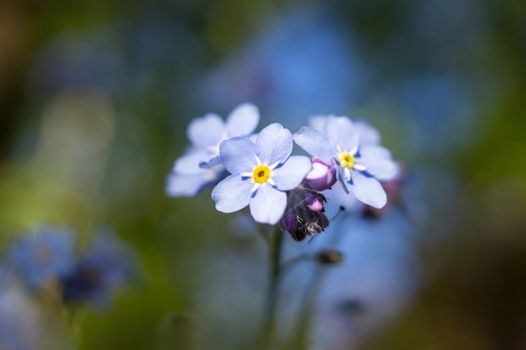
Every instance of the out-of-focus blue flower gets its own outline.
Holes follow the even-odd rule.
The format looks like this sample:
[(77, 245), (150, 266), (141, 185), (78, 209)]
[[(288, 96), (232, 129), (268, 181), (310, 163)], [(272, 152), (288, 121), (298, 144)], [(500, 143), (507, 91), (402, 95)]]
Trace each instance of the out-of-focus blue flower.
[(254, 132), (259, 122), (259, 111), (257, 107), (248, 103), (239, 106), (232, 111), (225, 122), (217, 114), (208, 114), (203, 117), (194, 119), (190, 124), (187, 131), (188, 137), (191, 142), (191, 148), (186, 154), (176, 160), (173, 170), (169, 177), (166, 192), (172, 196), (194, 196), (206, 185), (218, 180), (224, 171), (219, 155), (220, 146), (224, 141), (234, 137), (249, 136)]
[(348, 110), (350, 105), (366, 96), (367, 87), (370, 83), (370, 71), (356, 52), (358, 47), (353, 34), (340, 22), (318, 7), (292, 6), (289, 10), (281, 13), (264, 26), (261, 31), (246, 41), (247, 45), (231, 55), (203, 79), (203, 98), (213, 106), (227, 106), (239, 100), (248, 100), (263, 104), (271, 116), (280, 116), (279, 122), (298, 127), (302, 125), (304, 116), (308, 114), (330, 110), (343, 112)]
[(25, 343), (24, 338), (18, 333), (20, 333), (17, 328), (13, 323), (11, 318), (4, 314), (0, 311), (0, 350), (28, 350), (32, 349), (29, 345)]
[(221, 159), (226, 169), (232, 174), (217, 185), (212, 192), (212, 197), (216, 204), (217, 210), (227, 213), (235, 212), (249, 205), (253, 218), (260, 223), (276, 224), (284, 213), (287, 203), (287, 196), (285, 191), (292, 190), (300, 184), (312, 167), (309, 158), (302, 156), (292, 156), (293, 140), (291, 132), (278, 123), (270, 125), (261, 131), (255, 143), (246, 138), (236, 138), (223, 142), (220, 149)]
[(130, 248), (125, 245), (113, 235), (107, 233), (96, 237), (91, 248), (77, 263), (70, 273), (66, 275), (61, 279), (62, 293), (64, 302), (68, 303), (73, 302), (89, 302), (98, 305), (104, 305), (108, 300), (112, 292), (126, 283), (133, 275), (135, 271), (135, 264), (134, 255)]
[(29, 287), (37, 289), (41, 288), (47, 283), (57, 278), (61, 275), (68, 272), (74, 264), (73, 249), (73, 245), (74, 241), (72, 232), (47, 228), (40, 231), (35, 235), (26, 238), (13, 244), (8, 253), (6, 267), (11, 270), (26, 283)]
[(390, 152), (385, 148), (375, 144), (378, 140), (378, 135), (369, 127), (365, 124), (358, 124), (358, 128), (350, 119), (344, 117), (329, 116), (324, 118), (316, 117), (311, 122), (311, 126), (302, 128), (299, 132), (294, 135), (294, 139), (298, 145), (313, 156), (317, 156), (327, 161), (333, 161), (338, 167), (338, 175), (342, 184), (342, 189), (346, 192), (352, 192), (357, 199), (364, 203), (377, 208), (382, 208), (387, 202), (386, 194), (379, 181), (388, 180), (396, 176), (398, 169), (396, 163), (392, 160)]
[(45, 341), (46, 345), (43, 344), (42, 340), (44, 336), (44, 325), (37, 304), (15, 283), (9, 281), (0, 292), (0, 350), (20, 350), (49, 349), (54, 348), (50, 346), (53, 342)]

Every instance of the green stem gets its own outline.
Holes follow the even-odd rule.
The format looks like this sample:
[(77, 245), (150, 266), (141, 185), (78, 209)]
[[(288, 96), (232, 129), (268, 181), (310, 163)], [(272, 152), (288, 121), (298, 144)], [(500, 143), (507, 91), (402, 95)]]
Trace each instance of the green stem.
[(80, 316), (78, 310), (74, 307), (73, 307), (69, 310), (68, 315), (68, 322), (71, 334), (72, 334), (74, 344), (75, 344), (76, 348), (80, 347), (82, 332), (81, 334)]
[(324, 266), (316, 265), (310, 282), (305, 292), (300, 313), (298, 317), (297, 328), (297, 343), (295, 347), (299, 349), (308, 349), (308, 337), (312, 328), (312, 320), (314, 312), (316, 296), (324, 278), (326, 267)]
[(271, 243), (270, 237), (268, 236), (268, 232), (263, 225), (259, 225), (257, 230), (259, 234), (267, 246), (269, 246)]
[[(305, 292), (302, 304), (302, 308), (298, 317), (296, 337), (296, 348), (300, 349), (304, 349), (308, 348), (308, 337), (311, 333), (313, 316), (316, 305), (316, 297), (323, 283), (327, 269), (331, 267), (316, 264), (314, 268), (313, 274), (310, 282)], [(335, 229), (330, 245), (337, 246), (340, 242), (342, 238), (342, 232), (344, 231), (341, 226), (341, 220), (340, 222), (340, 226)]]
[(265, 311), (265, 340), (266, 348), (271, 350), (275, 345), (276, 319), (278, 299), (279, 286), (281, 274), (281, 263), (280, 265), (283, 243), (283, 234), (279, 226), (276, 226), (271, 241), (269, 253), (269, 285), (267, 293)]

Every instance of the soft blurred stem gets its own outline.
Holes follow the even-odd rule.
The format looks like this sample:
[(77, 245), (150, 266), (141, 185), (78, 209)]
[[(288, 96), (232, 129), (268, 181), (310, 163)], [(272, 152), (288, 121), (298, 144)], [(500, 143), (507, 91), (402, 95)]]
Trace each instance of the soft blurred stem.
[(81, 317), (79, 310), (74, 306), (69, 308), (66, 312), (66, 317), (67, 321), (73, 341), (76, 348), (80, 347), (82, 334), (81, 329)]
[(68, 306), (62, 301), (61, 290), (58, 281), (54, 281), (41, 290), (42, 296), (48, 307), (52, 307), (53, 312), (56, 313), (57, 317), (61, 318), (70, 333), (71, 338), (76, 348), (80, 347), (81, 337), (80, 317), (79, 310), (74, 306)]
[[(326, 272), (330, 267), (318, 263), (315, 266), (311, 280), (305, 292), (302, 303), (302, 307), (298, 316), (298, 320), (296, 324), (296, 329), (294, 341), (294, 349), (305, 349), (309, 348), (309, 337), (311, 333), (313, 318), (316, 305), (316, 298), (324, 280)], [(330, 242), (330, 245), (337, 246), (340, 242), (342, 237), (343, 229), (342, 221), (338, 221), (339, 224), (333, 232), (333, 236)]]
[(309, 344), (309, 335), (311, 334), (310, 330), (312, 329), (312, 321), (316, 304), (316, 297), (322, 284), (327, 267), (322, 265), (316, 264), (312, 278), (305, 292), (300, 312), (298, 317), (296, 337), (296, 343), (294, 348), (301, 349), (307, 349)]
[(268, 235), (268, 231), (266, 231), (264, 226), (262, 225), (258, 225), (258, 232), (261, 237), (265, 242), (266, 243), (268, 247), (271, 243), (271, 239)]
[(283, 240), (283, 234), (278, 224), (275, 228), (270, 241), (269, 250), (269, 285), (266, 298), (265, 311), (265, 321), (264, 332), (266, 349), (271, 349), (275, 347), (276, 335), (276, 320), (279, 286), (281, 274), (281, 264), (280, 264), (282, 252)]

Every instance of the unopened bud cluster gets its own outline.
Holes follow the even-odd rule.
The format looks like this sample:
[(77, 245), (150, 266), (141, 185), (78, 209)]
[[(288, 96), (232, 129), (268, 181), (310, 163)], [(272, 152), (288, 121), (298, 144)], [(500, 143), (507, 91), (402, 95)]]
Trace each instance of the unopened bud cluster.
[(287, 206), (285, 213), (280, 222), (282, 229), (290, 233), (293, 239), (297, 241), (303, 241), (307, 236), (311, 236), (322, 232), (329, 225), (329, 221), (325, 214), (324, 215), (326, 199), (321, 193), (316, 192), (305, 186), (301, 186), (288, 193), (288, 199)]

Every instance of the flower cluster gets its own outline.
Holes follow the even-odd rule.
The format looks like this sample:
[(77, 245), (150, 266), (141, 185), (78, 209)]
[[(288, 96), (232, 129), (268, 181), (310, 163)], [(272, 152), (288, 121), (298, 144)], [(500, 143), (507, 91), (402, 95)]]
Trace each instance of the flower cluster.
[[(254, 134), (259, 120), (258, 108), (250, 104), (243, 104), (235, 109), (225, 122), (213, 114), (192, 121), (188, 129), (191, 146), (187, 153), (176, 161), (167, 185), (167, 193), (172, 196), (192, 196), (208, 185), (214, 185), (211, 195), (217, 210), (226, 213), (236, 212), (248, 206), (255, 222), (274, 225), (278, 223), (297, 240), (303, 240), (306, 236), (322, 232), (330, 222), (324, 214), (326, 198), (340, 198), (334, 192), (378, 209), (387, 205), (387, 195), (381, 183), (394, 179), (398, 172), (398, 165), (393, 160), (389, 151), (380, 145), (379, 132), (363, 121), (354, 122), (347, 117), (323, 116), (311, 118), (308, 125), (294, 134), (276, 122), (262, 129), (258, 134)], [(294, 143), (312, 156), (292, 155)]]
[(259, 122), (259, 110), (251, 104), (243, 104), (232, 111), (225, 123), (217, 114), (208, 114), (191, 122), (186, 133), (192, 145), (187, 153), (176, 161), (168, 182), (167, 193), (173, 196), (195, 196), (205, 185), (215, 183), (225, 172), (220, 157), (220, 144), (229, 138), (250, 136), (255, 130)]
[(31, 290), (36, 292), (47, 289), (52, 289), (59, 294), (65, 304), (71, 303), (86, 302), (99, 305), (105, 303), (113, 291), (132, 277), (135, 268), (133, 251), (111, 234), (105, 233), (95, 237), (90, 248), (79, 257), (75, 257), (74, 244), (74, 232), (46, 228), (32, 235), (14, 243), (9, 250), (5, 264), (5, 273), (13, 274), (28, 286)]

